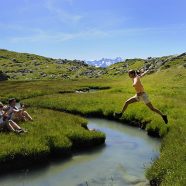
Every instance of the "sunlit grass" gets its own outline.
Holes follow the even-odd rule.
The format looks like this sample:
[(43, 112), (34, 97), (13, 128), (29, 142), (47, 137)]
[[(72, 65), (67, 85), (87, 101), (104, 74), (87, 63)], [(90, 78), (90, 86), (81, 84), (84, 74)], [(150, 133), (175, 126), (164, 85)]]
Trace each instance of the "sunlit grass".
[[(159, 108), (164, 113), (168, 114), (169, 121), (169, 125), (164, 124), (162, 118), (148, 109), (143, 103), (137, 103), (130, 105), (120, 121), (129, 121), (133, 120), (146, 121), (150, 121), (146, 129), (150, 133), (155, 133), (162, 137), (164, 136), (162, 144), (161, 153), (160, 157), (147, 172), (147, 176), (149, 180), (157, 179), (164, 185), (172, 185), (174, 178), (178, 185), (185, 181), (185, 177), (183, 165), (185, 165), (185, 160), (186, 128), (185, 124), (186, 116), (185, 106), (186, 100), (185, 93), (186, 89), (185, 78), (185, 69), (168, 69), (168, 70), (160, 72), (147, 76), (142, 80), (144, 84), (146, 92), (149, 94), (150, 99), (155, 107)], [(38, 98), (25, 100), (26, 103), (37, 107), (42, 107), (60, 110), (63, 109), (73, 113), (78, 113), (84, 115), (93, 115), (109, 117), (116, 111), (120, 111), (125, 100), (134, 94), (133, 89), (131, 86), (131, 80), (127, 77), (123, 75), (123, 79), (119, 79), (112, 85), (110, 90), (102, 91), (86, 94), (62, 94), (64, 95), (56, 94), (43, 96), (42, 99)]]
[[(112, 118), (115, 111), (120, 111), (125, 101), (130, 97), (134, 95), (133, 87), (131, 86), (132, 82), (127, 75), (123, 75), (115, 79), (94, 79), (75, 81), (53, 81), (19, 82), (8, 82), (2, 83), (0, 95), (2, 100), (6, 102), (7, 98), (11, 97), (15, 97), (19, 99), (27, 105), (34, 107), (30, 110), (36, 121), (22, 125), (30, 131), (28, 134), (22, 137), (11, 134), (1, 134), (3, 147), (7, 150), (1, 152), (1, 159), (5, 158), (9, 153), (14, 154), (22, 152), (30, 153), (33, 152), (39, 156), (40, 152), (44, 152), (43, 154), (51, 153), (52, 149), (69, 149), (73, 144), (79, 146), (85, 145), (84, 139), (88, 144), (97, 139), (103, 139), (103, 133), (91, 133), (80, 127), (79, 123), (86, 123), (81, 119), (75, 119), (76, 122), (72, 122), (74, 116), (70, 115), (68, 117), (60, 112), (46, 110), (45, 108), (79, 114), (85, 116), (92, 116)], [(146, 129), (148, 133), (155, 133), (163, 138), (160, 157), (155, 162), (147, 172), (147, 178), (150, 180), (155, 180), (163, 185), (184, 185), (185, 183), (185, 168), (186, 161), (185, 157), (186, 131), (186, 113), (185, 109), (186, 103), (186, 74), (184, 68), (175, 67), (146, 76), (142, 79), (145, 89), (153, 105), (168, 115), (169, 125), (164, 124), (162, 118), (148, 109), (143, 103), (136, 103), (129, 106), (126, 112), (122, 117), (120, 121), (125, 122), (137, 121), (142, 122), (148, 122)], [(82, 88), (91, 87), (110, 87), (110, 89), (86, 93), (64, 93)], [(25, 140), (21, 141), (11, 148), (16, 138)], [(35, 144), (23, 148), (23, 142), (30, 144), (32, 142)], [(70, 121), (73, 127), (69, 127), (69, 122), (64, 121)], [(64, 94), (59, 94), (60, 90)]]
[(87, 121), (80, 117), (65, 113), (44, 109), (40, 109), (30, 108), (29, 111), (33, 117), (35, 121), (19, 124), (29, 132), (19, 135), (11, 133), (1, 133), (0, 138), (1, 142), (0, 153), (0, 157), (1, 171), (9, 166), (15, 168), (17, 168), (12, 166), (15, 165), (19, 162), (21, 164), (16, 166), (18, 167), (22, 166), (21, 160), (25, 160), (27, 165), (28, 164), (33, 161), (42, 161), (43, 158), (45, 160), (49, 157), (55, 155), (63, 157), (72, 153), (72, 149), (83, 148), (92, 146), (100, 144), (104, 142), (105, 138), (104, 134), (100, 132), (86, 130), (83, 126), (86, 126)]

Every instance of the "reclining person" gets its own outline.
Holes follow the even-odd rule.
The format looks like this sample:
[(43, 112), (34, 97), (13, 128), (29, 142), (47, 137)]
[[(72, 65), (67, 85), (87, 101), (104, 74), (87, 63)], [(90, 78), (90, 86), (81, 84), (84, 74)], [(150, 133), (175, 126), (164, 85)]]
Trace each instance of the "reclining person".
[(17, 133), (25, 132), (27, 131), (25, 131), (13, 121), (12, 120), (8, 120), (8, 116), (6, 112), (3, 110), (4, 106), (0, 101), (0, 129), (5, 129), (5, 128), (9, 130), (10, 131)]
[(26, 121), (28, 120), (33, 121), (32, 117), (29, 115), (27, 111), (24, 111), (26, 110), (22, 107), (23, 108), (17, 108), (16, 105), (16, 100), (15, 98), (11, 98), (10, 100), (9, 98), (9, 106), (6, 108), (9, 119), (19, 121)]

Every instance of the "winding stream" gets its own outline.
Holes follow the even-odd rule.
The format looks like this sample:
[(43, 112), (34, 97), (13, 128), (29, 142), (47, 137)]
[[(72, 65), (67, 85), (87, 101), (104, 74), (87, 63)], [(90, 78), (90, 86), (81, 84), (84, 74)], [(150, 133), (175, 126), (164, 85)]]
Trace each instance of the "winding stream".
[(95, 128), (105, 132), (107, 137), (105, 145), (96, 149), (74, 154), (72, 158), (67, 160), (52, 162), (44, 168), (34, 170), (24, 170), (13, 174), (0, 177), (0, 185), (3, 186), (111, 186), (148, 185), (148, 183), (144, 175), (145, 168), (149, 166), (153, 159), (159, 155), (160, 140), (149, 137), (144, 131), (133, 127), (126, 126), (116, 122), (100, 119), (89, 119), (89, 128)]

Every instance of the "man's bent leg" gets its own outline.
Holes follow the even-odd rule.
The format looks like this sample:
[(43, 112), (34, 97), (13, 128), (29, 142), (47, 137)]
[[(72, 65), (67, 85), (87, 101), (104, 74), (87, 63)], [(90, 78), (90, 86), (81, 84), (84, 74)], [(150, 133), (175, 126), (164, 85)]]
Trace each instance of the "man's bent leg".
[(167, 124), (168, 122), (167, 116), (165, 115), (159, 110), (153, 106), (151, 102), (150, 102), (146, 104), (149, 109), (158, 114), (162, 117), (165, 123)]
[(162, 116), (163, 116), (163, 113), (159, 110), (153, 106), (151, 102), (150, 102), (146, 104), (148, 108), (152, 111), (157, 113)]
[(128, 106), (128, 105), (139, 101), (136, 99), (136, 96), (133, 97), (129, 98), (125, 103), (122, 110), (122, 115), (124, 113)]
[(129, 104), (134, 103), (138, 101), (136, 97), (136, 96), (129, 98), (125, 103), (123, 107), (122, 112), (116, 113), (114, 113), (114, 115), (116, 118), (120, 118), (127, 108)]

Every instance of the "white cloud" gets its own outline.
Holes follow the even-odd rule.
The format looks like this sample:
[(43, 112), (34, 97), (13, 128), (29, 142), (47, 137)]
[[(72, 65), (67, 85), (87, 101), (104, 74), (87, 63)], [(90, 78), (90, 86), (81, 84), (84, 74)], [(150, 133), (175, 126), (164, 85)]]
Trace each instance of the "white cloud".
[(39, 28), (33, 28), (25, 27), (21, 25), (17, 24), (10, 24), (0, 23), (0, 28), (1, 30), (12, 31), (16, 33), (18, 32), (21, 33), (26, 33), (24, 32), (31, 33), (39, 33), (44, 32)]
[[(48, 0), (45, 2), (45, 6), (49, 12), (53, 14), (57, 19), (65, 23), (70, 23), (70, 24), (79, 22), (82, 18), (82, 16), (80, 15), (75, 14), (71, 12), (69, 12), (63, 9), (63, 8), (56, 5), (55, 6), (55, 1), (53, 0)], [(73, 2), (73, 0), (64, 0), (66, 1), (70, 4), (74, 3)]]
[[(178, 25), (176, 26), (174, 25), (166, 27), (159, 27), (161, 28), (156, 27), (136, 28), (119, 29), (113, 30), (102, 30), (96, 29), (96, 28), (72, 33), (52, 31), (48, 31), (37, 28), (27, 28), (27, 30), (24, 29), (19, 26), (16, 27), (15, 25), (11, 27), (9, 24), (8, 28), (10, 28), (27, 31), (25, 32), (24, 32), (23, 36), (13, 37), (9, 38), (8, 40), (13, 43), (27, 42), (30, 43), (40, 42), (51, 43), (59, 43), (68, 41), (72, 40), (81, 39), (89, 40), (90, 39), (98, 39), (115, 37), (117, 36), (122, 37), (135, 36), (144, 35), (148, 33), (152, 34), (163, 33), (170, 33), (170, 32), (174, 33), (178, 31), (180, 32), (181, 31), (185, 32), (186, 28), (186, 26), (184, 25)], [(4, 25), (1, 25), (0, 23), (0, 27)]]
[(28, 36), (18, 37), (14, 37), (10, 39), (11, 42), (16, 43), (25, 42), (29, 43), (42, 42), (62, 42), (68, 40), (70, 40), (74, 38), (74, 35), (70, 34), (59, 33), (55, 34), (57, 33), (50, 34), (46, 33), (39, 33), (37, 34)]
[(37, 34), (33, 34), (28, 36), (14, 37), (9, 39), (9, 41), (14, 43), (27, 42), (33, 43), (34, 42), (50, 42), (54, 43), (59, 42), (63, 42), (75, 39), (87, 39), (95, 37), (95, 38), (108, 36), (108, 33), (103, 31), (93, 30), (89, 30), (81, 32), (73, 33), (54, 32), (47, 32), (39, 30)]

